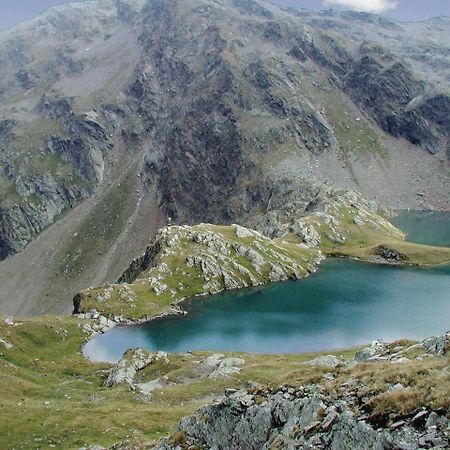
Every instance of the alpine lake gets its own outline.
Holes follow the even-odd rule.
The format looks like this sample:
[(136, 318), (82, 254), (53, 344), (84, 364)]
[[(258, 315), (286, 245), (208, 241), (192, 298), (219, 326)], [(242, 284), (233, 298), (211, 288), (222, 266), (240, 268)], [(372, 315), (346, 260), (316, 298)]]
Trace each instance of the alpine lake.
[[(369, 264), (341, 259), (327, 259), (316, 274), (302, 280), (270, 284), (262, 287), (231, 291), (218, 295), (189, 300), (182, 304), (188, 316), (171, 316), (138, 325), (116, 327), (104, 334), (96, 336), (85, 345), (83, 351), (88, 358), (95, 361), (117, 362), (127, 349), (141, 347), (151, 351), (183, 352), (201, 350), (251, 352), (269, 354), (313, 352), (346, 348), (365, 344), (375, 339), (390, 341), (403, 338), (419, 339), (444, 333), (450, 329), (450, 265), (426, 268)], [(422, 212), (400, 211), (392, 222), (408, 234), (407, 239), (415, 242), (434, 245), (450, 246), (450, 212)]]

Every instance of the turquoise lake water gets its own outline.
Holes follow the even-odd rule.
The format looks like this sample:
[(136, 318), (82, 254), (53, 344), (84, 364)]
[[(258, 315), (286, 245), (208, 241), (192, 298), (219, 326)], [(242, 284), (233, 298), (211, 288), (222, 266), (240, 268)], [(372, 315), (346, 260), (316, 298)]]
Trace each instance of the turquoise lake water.
[[(116, 362), (128, 348), (142, 347), (151, 350), (162, 350), (170, 352), (182, 352), (192, 350), (236, 351), (265, 353), (297, 353), (338, 349), (367, 343), (374, 339), (393, 340), (406, 337), (417, 339), (445, 332), (450, 329), (450, 266), (427, 269), (373, 265), (344, 260), (327, 260), (315, 275), (300, 281), (271, 284), (263, 287), (230, 292), (208, 298), (194, 299), (183, 305), (190, 312), (187, 317), (166, 318), (141, 325), (116, 328), (91, 340), (84, 348), (85, 355), (96, 361)], [(450, 219), (449, 214), (444, 221), (436, 219), (435, 236), (428, 235), (423, 241), (435, 244), (447, 244), (442, 225), (448, 230)], [(417, 215), (417, 220), (410, 218), (404, 229), (411, 233), (409, 238), (418, 239), (417, 222), (422, 222), (422, 215)], [(428, 233), (430, 227), (424, 223)]]

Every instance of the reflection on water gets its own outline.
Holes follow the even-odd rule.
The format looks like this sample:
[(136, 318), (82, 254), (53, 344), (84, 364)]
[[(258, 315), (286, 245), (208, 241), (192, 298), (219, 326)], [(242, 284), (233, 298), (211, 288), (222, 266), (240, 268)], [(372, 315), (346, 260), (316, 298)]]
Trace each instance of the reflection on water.
[(399, 211), (397, 216), (392, 219), (392, 223), (404, 231), (408, 233), (407, 239), (410, 241), (424, 244), (446, 246), (450, 246), (450, 212), (440, 212), (438, 213), (430, 211), (408, 211)]

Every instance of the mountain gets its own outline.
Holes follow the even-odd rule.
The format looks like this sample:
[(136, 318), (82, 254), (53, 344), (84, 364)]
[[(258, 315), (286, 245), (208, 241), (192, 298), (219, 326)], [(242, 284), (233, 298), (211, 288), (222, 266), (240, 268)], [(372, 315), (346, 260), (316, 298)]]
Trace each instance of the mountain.
[(156, 231), (165, 224), (238, 223), (275, 237), (277, 225), (309, 212), (332, 185), (356, 190), (393, 208), (450, 208), (449, 138), (450, 128), (450, 18), (441, 18), (416, 24), (400, 23), (373, 15), (360, 13), (309, 12), (279, 8), (267, 2), (246, 0), (100, 0), (61, 6), (0, 35), (0, 259), (0, 309), (1, 313), (32, 315), (47, 312), (68, 312), (71, 297), (82, 288), (114, 281), (139, 254)]

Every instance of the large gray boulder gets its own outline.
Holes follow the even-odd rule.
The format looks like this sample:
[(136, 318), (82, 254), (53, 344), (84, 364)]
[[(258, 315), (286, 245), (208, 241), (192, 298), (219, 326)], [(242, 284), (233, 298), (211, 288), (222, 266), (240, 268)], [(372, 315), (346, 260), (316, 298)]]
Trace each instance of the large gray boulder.
[(431, 337), (424, 340), (422, 344), (426, 349), (428, 353), (433, 354), (438, 356), (442, 356), (446, 354), (450, 349), (450, 331), (443, 335), (435, 337)]

